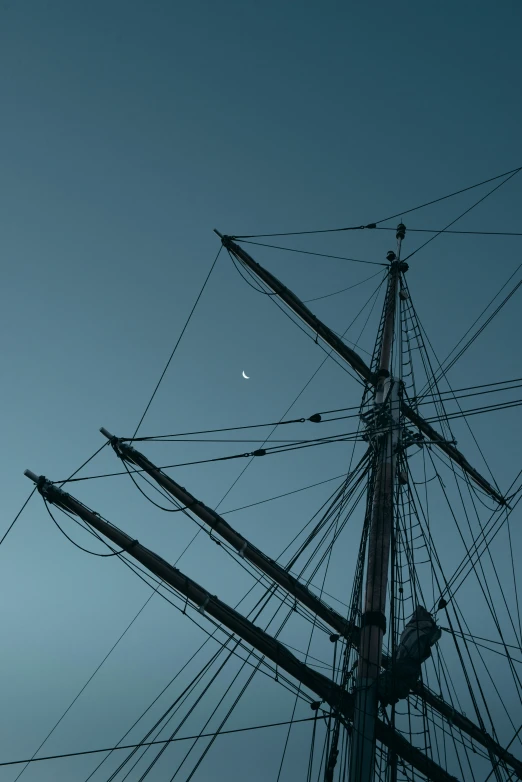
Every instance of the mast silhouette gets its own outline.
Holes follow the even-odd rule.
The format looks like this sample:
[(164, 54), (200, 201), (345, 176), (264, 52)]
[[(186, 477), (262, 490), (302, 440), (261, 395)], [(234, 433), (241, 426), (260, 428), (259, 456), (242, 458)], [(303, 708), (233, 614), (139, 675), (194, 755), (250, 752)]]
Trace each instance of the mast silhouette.
[[(402, 400), (401, 382), (391, 376), (396, 315), (401, 276), (409, 267), (399, 258), (406, 227), (401, 223), (397, 228), (397, 253), (388, 253), (389, 267), (386, 298), (375, 353), (379, 358), (374, 372), (326, 326), (288, 289), (254, 260), (231, 238), (218, 233), (227, 250), (267, 285), (328, 345), (362, 377), (374, 393), (372, 413), (365, 419), (370, 435), (370, 448), (372, 500), (370, 509), (366, 580), (361, 626), (343, 617), (315, 595), (286, 569), (268, 557), (228, 524), (219, 514), (197, 499), (127, 442), (102, 429), (120, 459), (144, 471), (246, 559), (300, 603), (346, 639), (347, 643), (359, 652), (355, 694), (348, 693), (344, 680), (341, 686), (298, 660), (285, 646), (154, 553), (143, 546), (42, 476), (26, 471), (46, 501), (78, 516), (184, 597), (202, 612), (208, 614), (315, 693), (331, 707), (333, 716), (351, 733), (349, 782), (373, 782), (376, 741), (388, 747), (392, 757), (398, 756), (435, 782), (457, 780), (408, 741), (378, 716), (378, 682), (383, 663), (382, 646), (386, 625), (386, 597), (397, 473), (397, 456), (404, 427), (402, 421), (407, 419), (444, 452), (478, 485), (501, 505), (507, 504), (499, 491), (474, 469), (460, 452)], [(517, 777), (522, 780), (522, 763), (493, 739), (482, 726), (478, 726), (418, 681), (410, 690), (503, 762), (510, 765)]]
[(386, 431), (376, 443), (377, 456), (374, 466), (373, 489), (365, 591), (358, 664), (354, 724), (350, 755), (349, 782), (372, 782), (374, 775), (375, 743), (375, 731), (378, 703), (377, 687), (381, 666), (383, 636), (386, 630), (386, 596), (393, 520), (397, 454), (400, 438), (400, 428), (399, 381), (390, 375), (400, 274), (408, 269), (407, 264), (400, 262), (401, 245), (405, 235), (405, 227), (401, 222), (397, 229), (397, 253), (387, 253), (390, 266), (385, 304), (384, 324), (380, 346), (374, 405), (374, 433), (378, 426)]

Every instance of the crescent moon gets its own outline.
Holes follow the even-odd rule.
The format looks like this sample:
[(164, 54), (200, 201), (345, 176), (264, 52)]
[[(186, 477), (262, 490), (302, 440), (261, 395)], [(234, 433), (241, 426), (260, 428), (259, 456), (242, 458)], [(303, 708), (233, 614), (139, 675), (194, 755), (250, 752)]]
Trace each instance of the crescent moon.
[(246, 375), (244, 371), (242, 371), (242, 374), (243, 378), (248, 379), (250, 379), (249, 376)]

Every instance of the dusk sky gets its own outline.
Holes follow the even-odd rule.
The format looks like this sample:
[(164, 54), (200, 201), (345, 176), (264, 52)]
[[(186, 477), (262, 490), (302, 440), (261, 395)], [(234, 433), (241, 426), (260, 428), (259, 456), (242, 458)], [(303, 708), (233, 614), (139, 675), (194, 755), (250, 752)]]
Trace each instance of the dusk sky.
[[(521, 39), (522, 9), (516, 2), (371, 3), (126, 0), (0, 0), (0, 194), (2, 409), (2, 537), (32, 489), (23, 469), (64, 480), (104, 442), (99, 427), (131, 437), (221, 245), (213, 229), (236, 235), (302, 231), (369, 224), (522, 165)], [(152, 592), (117, 560), (90, 557), (61, 536), (36, 493), (0, 548), (0, 588), (2, 612), (2, 692), (0, 762), (30, 757)], [(223, 250), (141, 429), (144, 436), (280, 421), (326, 356), (269, 299), (246, 285)], [(154, 597), (40, 752), (47, 755), (113, 746), (204, 640), (205, 634), (159, 597)], [(447, 235), (439, 237), (411, 258), (408, 281), (417, 312), (439, 359), (443, 359), (522, 261), (522, 236)], [(306, 301), (362, 282), (345, 293), (309, 303), (311, 310), (341, 334), (381, 281), (377, 266), (244, 245), (248, 252)], [(123, 476), (69, 484), (68, 491), (169, 561), (175, 563), (197, 530), (189, 518), (156, 510)], [(353, 445), (344, 443), (255, 460), (219, 507), (225, 511), (347, 473)], [(451, 385), (460, 387), (521, 377), (520, 318), (521, 289), (451, 371)], [(195, 780), (277, 780), (286, 728), (219, 738), (195, 775)], [(339, 484), (333, 482), (226, 518), (275, 559)], [(470, 424), (500, 488), (507, 489), (521, 468), (519, 409), (472, 418)], [(236, 604), (253, 581), (202, 533), (177, 567), (223, 599)], [(379, 263), (396, 244), (392, 231), (357, 231), (254, 240)], [(360, 403), (360, 386), (332, 361), (326, 363), (285, 417), (298, 418)], [(522, 171), (456, 224), (461, 230), (522, 232)], [(260, 674), (226, 728), (290, 720), (294, 697)], [(233, 460), (175, 469), (173, 477), (208, 505), (217, 507), (247, 462)], [(260, 438), (249, 443), (149, 444), (142, 449), (157, 464), (175, 464), (254, 450), (267, 430), (245, 431), (238, 438)], [(407, 228), (441, 229), (495, 186), (494, 182), (404, 217)], [(98, 759), (89, 757), (32, 764), (20, 778), (26, 782), (86, 780)], [(349, 603), (361, 519), (339, 541), (334, 574), (325, 588)], [(304, 780), (312, 728), (296, 725), (280, 780)], [(281, 427), (273, 437), (299, 439), (355, 429), (354, 421), (339, 421), (339, 428)], [(460, 562), (463, 550), (451, 548), (451, 517), (435, 507), (434, 523), (447, 541), (448, 573)], [(455, 435), (472, 464), (486, 473), (484, 462), (463, 421), (456, 422)], [(96, 475), (123, 469), (108, 447), (81, 475)], [(148, 779), (169, 780), (182, 749), (167, 751)], [(57, 511), (56, 519), (78, 543), (101, 552), (103, 548)], [(369, 362), (383, 296), (358, 343)], [(460, 601), (476, 631), (483, 611), (469, 588)], [(513, 544), (521, 555), (521, 508), (512, 517)], [(430, 234), (406, 233), (405, 254), (420, 246)], [(199, 711), (180, 733), (198, 733), (205, 720)], [(0, 766), (0, 782), (14, 782), (20, 769)], [(106, 780), (117, 764), (112, 758), (92, 780)], [(346, 337), (356, 343), (366, 316), (358, 319)], [(500, 536), (492, 553), (503, 563), (506, 539)], [(153, 717), (129, 737), (137, 742), (152, 725)], [(310, 717), (309, 706), (299, 704), (297, 718)], [(177, 776), (185, 781), (198, 755)], [(294, 645), (306, 648), (304, 631)]]

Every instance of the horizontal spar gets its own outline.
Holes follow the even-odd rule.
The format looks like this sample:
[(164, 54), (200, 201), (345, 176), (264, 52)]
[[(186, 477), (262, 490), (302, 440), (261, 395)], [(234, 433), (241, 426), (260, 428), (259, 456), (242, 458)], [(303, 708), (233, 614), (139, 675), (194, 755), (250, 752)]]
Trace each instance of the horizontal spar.
[(519, 779), (522, 779), (522, 762), (496, 741), (486, 732), (464, 715), (456, 710), (419, 681), (413, 688), (412, 692), (417, 695), (427, 704), (446, 718), (452, 724), (470, 737), (512, 768)]

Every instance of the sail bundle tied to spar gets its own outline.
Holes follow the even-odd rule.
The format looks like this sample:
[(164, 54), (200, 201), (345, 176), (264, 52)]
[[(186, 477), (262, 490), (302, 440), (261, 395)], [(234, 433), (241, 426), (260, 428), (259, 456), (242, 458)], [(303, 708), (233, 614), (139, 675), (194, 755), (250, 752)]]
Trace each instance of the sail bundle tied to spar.
[(401, 699), (406, 698), (420, 676), (422, 663), (431, 656), (431, 647), (441, 638), (441, 631), (437, 626), (431, 614), (423, 606), (417, 606), (411, 618), (406, 625), (401, 635), (396, 655), (393, 660), (388, 661), (387, 669), (378, 679), (378, 693), (380, 701), (384, 705), (395, 703)]

